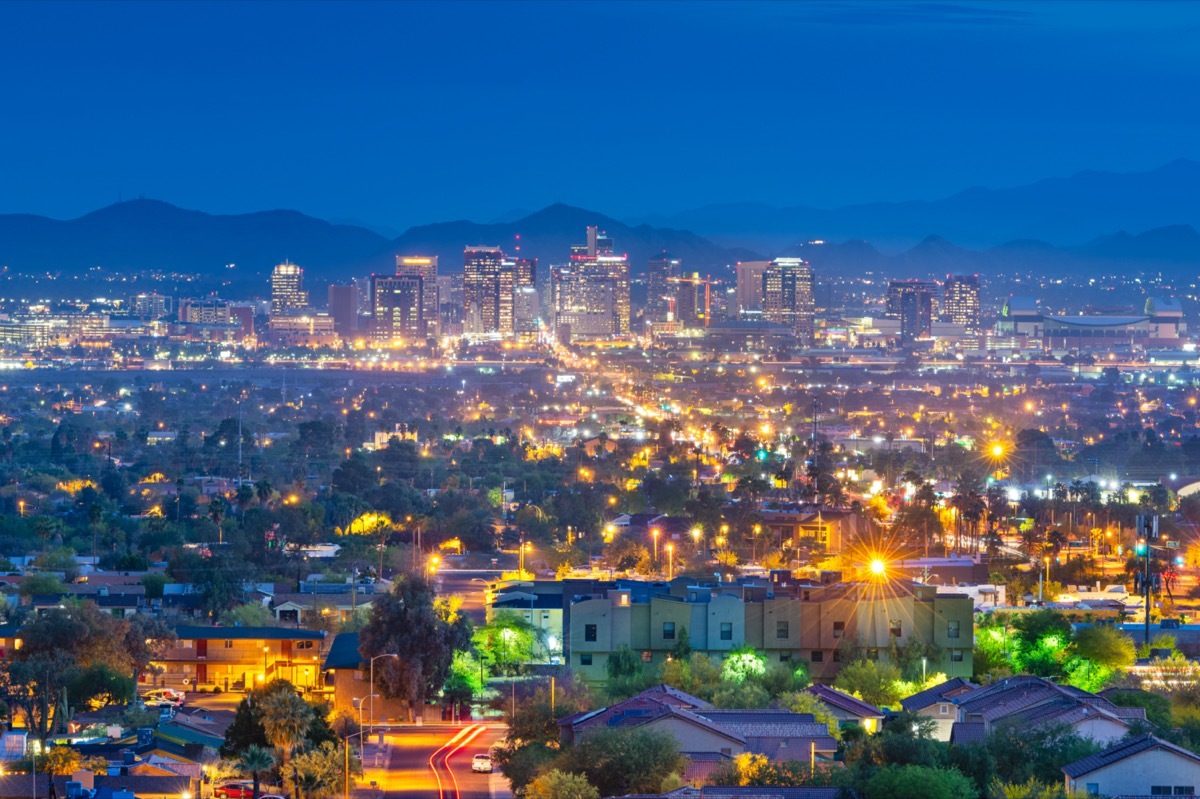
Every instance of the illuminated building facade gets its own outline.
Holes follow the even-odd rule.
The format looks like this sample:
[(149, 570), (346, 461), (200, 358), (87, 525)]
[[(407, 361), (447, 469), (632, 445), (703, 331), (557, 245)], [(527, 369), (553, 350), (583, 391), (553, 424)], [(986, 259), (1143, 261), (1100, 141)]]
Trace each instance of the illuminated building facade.
[(301, 313), (309, 307), (308, 292), (303, 289), (303, 269), (297, 265), (287, 262), (274, 266), (271, 279), (271, 316), (283, 316)]
[(675, 318), (675, 298), (679, 287), (675, 280), (679, 278), (681, 273), (681, 260), (665, 252), (650, 258), (648, 265), (648, 291), (645, 317), (648, 322), (668, 322)]
[(439, 321), (438, 256), (397, 256), (396, 258), (395, 275), (403, 277), (419, 277), (422, 281), (422, 320), (423, 328), (419, 335), (426, 337), (435, 337), (438, 333)]
[(767, 321), (786, 326), (795, 331), (798, 343), (802, 346), (812, 346), (815, 330), (815, 303), (813, 291), (813, 274), (808, 262), (799, 258), (777, 258), (770, 262), (763, 274), (763, 316)]
[(465, 335), (479, 337), (510, 337), (513, 333), (513, 292), (516, 268), (515, 261), (506, 258), (501, 249), (497, 247), (477, 246), (466, 248), (464, 252), (464, 284), (463, 288), (464, 310), (463, 326)]
[(933, 320), (938, 314), (937, 297), (940, 293), (938, 285), (935, 281), (909, 280), (891, 280), (889, 284), (886, 305), (886, 318), (900, 321), (900, 339), (902, 344), (909, 344), (917, 340), (931, 337)]
[(737, 311), (740, 319), (760, 319), (763, 309), (763, 281), (766, 270), (771, 263), (770, 261), (749, 261), (737, 263), (736, 268), (736, 291)]
[(417, 274), (403, 275), (377, 275), (372, 277), (372, 336), (376, 341), (388, 343), (412, 342), (425, 339), (426, 332), (424, 279)]
[(943, 287), (943, 298), (941, 310), (942, 320), (963, 326), (967, 333), (977, 334), (981, 329), (981, 313), (979, 280), (977, 275), (952, 275), (947, 277)]
[(629, 263), (626, 255), (612, 255), (612, 239), (592, 225), (588, 229), (588, 245), (573, 245), (569, 263), (552, 269), (552, 290), (556, 329), (569, 329), (571, 338), (620, 338), (629, 336), (631, 315)]

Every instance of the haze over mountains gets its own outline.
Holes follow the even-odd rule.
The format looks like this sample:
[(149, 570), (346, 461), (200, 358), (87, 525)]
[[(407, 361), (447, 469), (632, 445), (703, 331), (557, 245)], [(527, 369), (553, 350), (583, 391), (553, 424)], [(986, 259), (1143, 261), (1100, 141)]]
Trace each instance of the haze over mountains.
[(665, 249), (684, 260), (686, 268), (718, 275), (735, 261), (789, 254), (806, 256), (819, 272), (859, 273), (869, 271), (906, 277), (951, 272), (1038, 272), (1049, 275), (1072, 272), (1148, 270), (1195, 276), (1200, 260), (1200, 163), (1180, 160), (1148, 172), (1129, 174), (1090, 172), (1009, 189), (971, 189), (939, 201), (861, 205), (828, 211), (748, 205), (714, 206), (630, 225), (594, 211), (556, 204), (527, 215), (507, 214), (489, 223), (455, 221), (412, 227), (394, 240), (362, 227), (327, 222), (291, 210), (215, 216), (153, 200), (135, 200), (110, 206), (74, 220), (56, 220), (30, 215), (0, 215), (0, 264), (17, 273), (83, 274), (89, 269), (199, 273), (253, 286), (277, 263), (287, 258), (305, 267), (311, 285), (391, 269), (398, 252), (440, 255), (444, 271), (460, 270), (464, 245), (497, 245), (548, 264), (565, 259), (571, 244), (583, 242), (585, 225), (597, 224), (613, 237), (620, 252), (628, 253), (635, 274), (644, 272), (647, 258)]

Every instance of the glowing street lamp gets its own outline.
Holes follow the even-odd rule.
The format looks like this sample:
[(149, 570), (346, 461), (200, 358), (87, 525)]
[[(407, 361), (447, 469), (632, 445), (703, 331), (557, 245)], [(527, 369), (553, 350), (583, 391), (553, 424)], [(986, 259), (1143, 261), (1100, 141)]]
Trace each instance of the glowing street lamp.
[(882, 559), (877, 557), (871, 560), (869, 564), (869, 570), (873, 577), (880, 580), (886, 576), (887, 566), (886, 562)]
[(661, 531), (656, 527), (651, 530), (654, 546), (654, 560), (656, 564), (659, 559), (658, 542)]
[(673, 543), (669, 542), (666, 545), (669, 562), (669, 568), (668, 579), (669, 581), (673, 579), (673, 555), (674, 547)]

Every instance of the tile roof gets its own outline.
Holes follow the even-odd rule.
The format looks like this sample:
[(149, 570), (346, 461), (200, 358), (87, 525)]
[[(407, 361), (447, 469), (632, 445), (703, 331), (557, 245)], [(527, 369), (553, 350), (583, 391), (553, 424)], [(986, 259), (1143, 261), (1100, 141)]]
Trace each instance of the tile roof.
[(969, 745), (981, 743), (986, 739), (986, 725), (981, 722), (955, 722), (952, 726), (950, 744)]
[(1069, 778), (1074, 779), (1138, 754), (1156, 748), (1166, 750), (1200, 765), (1200, 757), (1196, 754), (1149, 734), (1145, 734), (1116, 744), (1096, 754), (1064, 766), (1063, 771)]
[(806, 691), (813, 694), (827, 704), (835, 706), (849, 712), (865, 718), (877, 717), (881, 719), (884, 715), (882, 710), (853, 696), (824, 685), (815, 684), (808, 687)]
[(959, 692), (968, 692), (979, 688), (979, 686), (962, 677), (957, 677), (919, 692), (901, 700), (901, 706), (905, 711), (914, 712), (937, 702), (946, 701), (947, 694)]

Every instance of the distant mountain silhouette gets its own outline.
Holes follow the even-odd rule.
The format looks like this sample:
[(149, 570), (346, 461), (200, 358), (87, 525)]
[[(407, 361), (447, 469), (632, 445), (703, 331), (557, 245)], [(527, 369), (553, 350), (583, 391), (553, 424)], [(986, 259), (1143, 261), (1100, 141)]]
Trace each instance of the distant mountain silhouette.
[(265, 276), (274, 265), (288, 258), (320, 275), (369, 258), (387, 246), (387, 239), (360, 227), (336, 225), (293, 211), (282, 210), (223, 216), (182, 209), (164, 202), (152, 200), (133, 200), (109, 206), (76, 219), (63, 221), (28, 215), (0, 215), (0, 264), (18, 272), (47, 271), (79, 272), (97, 266), (110, 270), (160, 269), (164, 271), (219, 273), (228, 263), (238, 265), (235, 276)]
[[(414, 227), (392, 241), (362, 227), (332, 224), (294, 211), (271, 211), (239, 215), (212, 215), (153, 200), (135, 200), (116, 204), (70, 221), (27, 215), (0, 215), (0, 265), (21, 273), (46, 272), (80, 276), (97, 265), (107, 271), (155, 270), (194, 273), (232, 282), (261, 296), (271, 267), (287, 258), (303, 267), (315, 302), (322, 302), (322, 283), (393, 269), (395, 254), (416, 253), (440, 255), (443, 272), (461, 271), (463, 247), (478, 244), (495, 244), (509, 252), (540, 258), (542, 264), (565, 261), (571, 244), (586, 242), (586, 225), (596, 224), (614, 237), (618, 251), (629, 254), (634, 274), (642, 273), (650, 255), (665, 249), (683, 258), (686, 266), (709, 274), (736, 260), (757, 257), (753, 252), (723, 248), (689, 232), (658, 229), (644, 225), (633, 228), (604, 215), (564, 205), (553, 205), (513, 222), (488, 224), (460, 221)], [(225, 264), (237, 264), (236, 270), (225, 270)]]
[(648, 216), (638, 222), (688, 229), (721, 243), (734, 242), (771, 253), (802, 239), (846, 240), (863, 239), (895, 252), (912, 246), (932, 231), (963, 246), (987, 248), (1015, 239), (1037, 239), (1065, 246), (1090, 241), (1116, 230), (1142, 230), (1176, 224), (1200, 225), (1200, 163), (1182, 158), (1149, 171), (1132, 173), (1089, 171), (1005, 189), (970, 188), (940, 200), (859, 204), (825, 210), (807, 205), (780, 208), (754, 202), (707, 206), (676, 214)]

